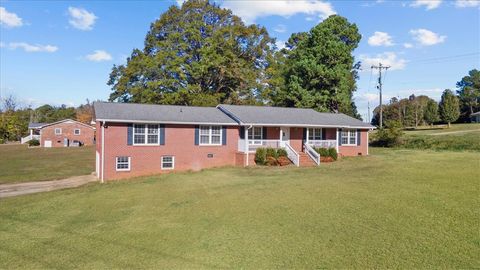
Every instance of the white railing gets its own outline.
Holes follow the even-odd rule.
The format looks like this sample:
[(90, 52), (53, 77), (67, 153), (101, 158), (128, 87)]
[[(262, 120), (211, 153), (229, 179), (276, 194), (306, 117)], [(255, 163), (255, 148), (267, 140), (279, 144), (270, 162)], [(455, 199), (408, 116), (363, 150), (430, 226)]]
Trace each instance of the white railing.
[(248, 151), (251, 152), (255, 152), (257, 148), (280, 148), (282, 147), (281, 142), (280, 140), (244, 140), (244, 139), (238, 141), (238, 151), (243, 152), (245, 152), (245, 143), (248, 142)]
[(336, 140), (308, 140), (306, 144), (307, 144), (313, 147), (320, 148), (336, 148), (337, 142)]
[(310, 157), (317, 165), (320, 165), (320, 154), (315, 151), (309, 144), (304, 144), (305, 148), (305, 151)]
[(25, 143), (33, 139), (41, 140), (40, 139), (40, 135), (28, 135), (28, 136), (21, 138), (21, 144)]
[(285, 145), (285, 149), (287, 153), (287, 157), (297, 166), (301, 165), (300, 164), (300, 157), (298, 153), (292, 148), (288, 142), (285, 142), (284, 145)]

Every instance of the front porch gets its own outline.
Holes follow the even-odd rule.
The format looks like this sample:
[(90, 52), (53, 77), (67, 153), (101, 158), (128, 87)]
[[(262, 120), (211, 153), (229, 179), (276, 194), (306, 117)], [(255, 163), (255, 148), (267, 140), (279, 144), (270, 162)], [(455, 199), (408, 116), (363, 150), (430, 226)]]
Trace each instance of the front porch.
[(246, 154), (247, 158), (247, 167), (250, 157), (255, 154), (257, 148), (282, 148), (286, 150), (289, 158), (296, 166), (300, 166), (301, 160), (309, 160), (302, 157), (308, 155), (312, 161), (318, 165), (320, 156), (313, 150), (313, 147), (334, 148), (338, 149), (337, 128), (318, 128), (298, 127), (252, 126), (250, 127), (242, 127), (240, 131), (240, 138), (238, 142), (238, 152)]

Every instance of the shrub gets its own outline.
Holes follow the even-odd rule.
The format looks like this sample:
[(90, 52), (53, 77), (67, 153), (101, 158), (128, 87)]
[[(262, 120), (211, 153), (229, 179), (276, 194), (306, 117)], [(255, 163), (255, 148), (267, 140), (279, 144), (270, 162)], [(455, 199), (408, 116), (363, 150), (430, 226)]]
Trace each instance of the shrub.
[(267, 148), (266, 149), (266, 155), (267, 159), (269, 157), (274, 157), (272, 158), (276, 159), (278, 158), (278, 154), (276, 149), (269, 147)]
[(0, 138), (0, 144), (4, 144), (5, 142), (3, 138)]
[(288, 155), (286, 150), (281, 148), (279, 148), (278, 150), (277, 148), (277, 153), (278, 157), (287, 157)]
[(338, 156), (338, 154), (336, 148), (329, 148), (328, 151), (329, 157), (333, 158), (333, 160), (337, 160)]
[(40, 144), (40, 143), (37, 139), (33, 139), (29, 141), (28, 144), (30, 146), (39, 146)]
[(377, 133), (376, 133), (372, 142), (372, 146), (388, 147), (392, 147), (401, 145), (402, 141), (401, 140), (403, 133), (400, 128), (396, 125), (392, 125), (387, 129), (379, 129)]
[(255, 160), (256, 164), (261, 165), (265, 165), (267, 160), (267, 155), (266, 157), (267, 152), (265, 148), (257, 148), (255, 155)]
[(325, 157), (329, 156), (329, 150), (326, 148), (314, 148), (316, 152), (320, 154), (321, 157)]

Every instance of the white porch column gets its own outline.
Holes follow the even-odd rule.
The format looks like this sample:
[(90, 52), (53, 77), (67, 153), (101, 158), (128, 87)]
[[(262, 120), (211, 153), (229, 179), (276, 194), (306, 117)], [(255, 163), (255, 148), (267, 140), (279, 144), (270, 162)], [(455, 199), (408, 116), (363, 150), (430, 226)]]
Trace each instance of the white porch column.
[(249, 146), (248, 133), (248, 129), (250, 128), (245, 128), (244, 131), (245, 146), (246, 158), (246, 166), (249, 166)]
[(33, 137), (33, 129), (30, 129), (30, 139), (34, 138)]
[(338, 135), (340, 135), (337, 127), (336, 130), (336, 150), (338, 154), (339, 152), (339, 145), (338, 141), (340, 136)]
[(309, 140), (309, 128), (306, 128), (306, 134), (305, 143), (308, 144)]

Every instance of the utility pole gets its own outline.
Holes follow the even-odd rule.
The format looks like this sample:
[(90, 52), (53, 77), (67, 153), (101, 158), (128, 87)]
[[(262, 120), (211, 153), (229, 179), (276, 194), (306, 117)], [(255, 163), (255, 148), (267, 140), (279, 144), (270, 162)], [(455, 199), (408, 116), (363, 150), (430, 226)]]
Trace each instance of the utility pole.
[(380, 62), (378, 66), (372, 65), (371, 68), (374, 69), (378, 69), (379, 71), (378, 85), (377, 87), (379, 90), (380, 117), (380, 128), (383, 128), (383, 116), (382, 97), (382, 69), (386, 70), (391, 67), (389, 66), (383, 66)]

